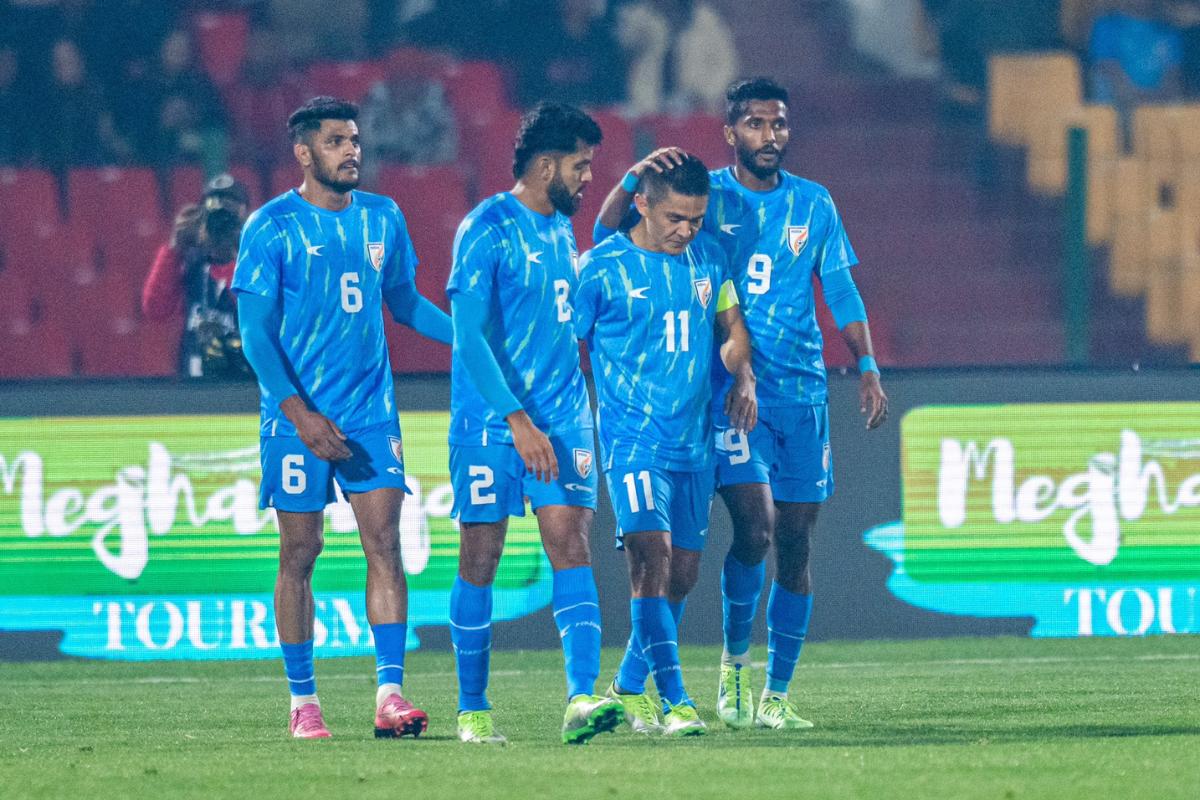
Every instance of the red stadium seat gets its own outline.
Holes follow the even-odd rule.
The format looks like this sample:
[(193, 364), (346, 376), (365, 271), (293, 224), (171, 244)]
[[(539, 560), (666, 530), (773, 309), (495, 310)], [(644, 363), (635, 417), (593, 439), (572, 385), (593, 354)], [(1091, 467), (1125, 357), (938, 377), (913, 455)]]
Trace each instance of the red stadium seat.
[(51, 314), (56, 308), (65, 306), (73, 308), (82, 287), (92, 283), (97, 279), (95, 244), (89, 232), (62, 226), (58, 227), (45, 227), (16, 236), (4, 244), (4, 262), (6, 271), (21, 275), (43, 315)]
[(448, 98), (461, 125), (478, 125), (504, 112), (512, 110), (506, 79), (501, 68), (494, 63), (486, 61), (466, 61), (453, 66), (446, 74), (446, 85)]
[(511, 188), (513, 184), (512, 167), (513, 147), (520, 120), (520, 113), (514, 110), (505, 110), (486, 116), (476, 116), (474, 121), (462, 128), (461, 150), (464, 162), (472, 167), (476, 176), (476, 196), (480, 199)]
[(87, 335), (76, 337), (79, 351), (81, 374), (96, 377), (149, 377), (175, 374), (180, 329), (169, 323), (137, 323), (129, 319), (115, 318), (98, 323)]
[(271, 172), (269, 188), (271, 197), (275, 197), (294, 188), (299, 187), (303, 180), (303, 174), (300, 165), (294, 161), (285, 161), (276, 165)]
[(43, 226), (56, 226), (61, 224), (57, 180), (53, 174), (44, 170), (0, 168), (0, 219), (4, 220), (0, 227), (0, 242), (17, 234), (27, 232)]
[(300, 78), (289, 74), (268, 86), (256, 86), (238, 83), (223, 88), (223, 96), (238, 136), (238, 159), (271, 163), (291, 158), (291, 144), (287, 138), (286, 121), (290, 114), (311, 95)]
[(18, 324), (23, 323), (27, 325), (32, 324), (34, 317), (34, 290), (29, 281), (28, 276), (12, 269), (6, 268), (0, 271), (0, 320)]
[(687, 116), (676, 116), (664, 115), (653, 118), (649, 121), (649, 127), (656, 147), (671, 146), (678, 146), (699, 158), (711, 169), (721, 168), (730, 162), (732, 155), (730, 146), (725, 142), (723, 134), (723, 121), (720, 117), (704, 114), (692, 114)]
[(387, 61), (387, 70), (392, 78), (418, 78), (430, 80), (445, 80), (449, 73), (458, 68), (454, 59), (442, 53), (411, 47), (403, 47), (390, 52)]
[(216, 85), (223, 86), (233, 83), (239, 75), (246, 56), (249, 31), (249, 21), (247, 13), (231, 12), (203, 12), (195, 15), (192, 21), (201, 61), (206, 72)]
[(107, 167), (70, 170), (67, 178), (69, 219), (71, 224), (92, 231), (98, 242), (119, 241), (133, 230), (144, 236), (163, 227), (163, 213), (157, 178), (153, 170), (140, 168), (128, 169)]
[(593, 176), (592, 184), (585, 190), (580, 210), (573, 219), (576, 239), (581, 252), (592, 246), (592, 228), (605, 198), (614, 185), (619, 182), (635, 159), (635, 144), (633, 128), (627, 120), (614, 111), (601, 110), (590, 112), (601, 128), (603, 135), (602, 144), (597, 149), (592, 168)]
[(0, 327), (0, 379), (27, 379), (71, 376), (75, 372), (70, 338), (65, 330), (52, 324), (29, 325), (25, 324), (14, 324), (10, 321)]
[(320, 62), (312, 65), (309, 69), (307, 75), (308, 84), (314, 95), (328, 95), (356, 102), (362, 100), (373, 85), (386, 80), (388, 76), (388, 64), (381, 61), (349, 61), (345, 62)]
[(465, 178), (456, 167), (434, 167), (430, 168), (389, 165), (380, 170), (380, 190), (396, 200), (404, 214), (420, 264), (417, 277), (417, 285), (422, 294), (440, 303), (444, 297), (445, 282), (448, 277), (453, 240), (459, 224), (468, 211)]

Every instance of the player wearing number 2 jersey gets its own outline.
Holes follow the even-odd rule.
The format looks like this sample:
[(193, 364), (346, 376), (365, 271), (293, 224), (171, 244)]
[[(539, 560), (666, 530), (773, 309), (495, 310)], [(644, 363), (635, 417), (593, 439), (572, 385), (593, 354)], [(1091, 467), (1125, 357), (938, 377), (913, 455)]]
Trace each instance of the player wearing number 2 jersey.
[(413, 281), (417, 262), (402, 213), (391, 199), (356, 191), (361, 155), (354, 105), (322, 96), (309, 101), (288, 119), (294, 154), (304, 170), (303, 185), (272, 200), (250, 218), (243, 233), (234, 279), (244, 350), (259, 379), (261, 397), (262, 506), (276, 509), (280, 534), (280, 561), (275, 593), (276, 622), (292, 697), (290, 732), (297, 738), (327, 738), (313, 675), (314, 601), (310, 576), (322, 542), (323, 508), (334, 499), (335, 481), (348, 497), (356, 518), (367, 563), (366, 604), (377, 652), (376, 737), (417, 735), (425, 730), (427, 716), (403, 697), (401, 689), (406, 641), (407, 593), (400, 557), (398, 524), (405, 487), (401, 441), (381, 310), (385, 303), (396, 320), (447, 344), (451, 336), (450, 318), (418, 294)]
[[(728, 277), (728, 257), (713, 237), (699, 232), (709, 195), (708, 173), (702, 162), (690, 156), (666, 171), (645, 174), (635, 200), (641, 219), (630, 231), (609, 237), (584, 256), (576, 305), (578, 334), (591, 348), (597, 390), (601, 446), (610, 496), (618, 524), (617, 536), (631, 564), (633, 636), (609, 695), (621, 699), (633, 728), (644, 733), (664, 729), (669, 736), (704, 733), (704, 726), (684, 688), (679, 670), (677, 628), (685, 597), (696, 582), (712, 496), (713, 469), (709, 414), (714, 348), (720, 342), (720, 372), (731, 376), (732, 387), (716, 399), (742, 430), (753, 429), (756, 413), (749, 341)], [(644, 683), (652, 672), (666, 713), (661, 727), (655, 707), (646, 701)]]
[[(865, 309), (850, 274), (857, 261), (830, 195), (823, 187), (781, 169), (789, 138), (787, 92), (769, 78), (738, 82), (728, 90), (725, 138), (736, 154), (735, 165), (711, 173), (712, 192), (704, 227), (726, 247), (751, 340), (761, 408), (759, 426), (748, 434), (738, 430), (717, 403), (713, 407), (718, 487), (734, 522), (734, 541), (724, 563), (722, 578), (725, 647), (718, 690), (718, 716), (731, 727), (810, 728), (786, 696), (806, 632), (811, 608), (810, 541), (819, 506), (833, 491), (821, 333), (816, 323), (813, 276), (821, 282), (824, 297), (844, 338), (860, 365), (860, 398), (871, 429), (886, 418), (887, 404), (873, 356)], [(776, 577), (767, 607), (768, 639), (767, 685), (756, 709), (748, 678), (750, 636), (764, 582), (766, 553), (771, 542), (776, 546)], [(616, 227), (630, 200), (619, 185), (607, 199), (597, 227)], [(631, 170), (633, 177), (678, 161), (679, 151), (669, 148), (653, 154)]]
[(600, 667), (600, 615), (588, 544), (596, 497), (596, 470), (592, 428), (573, 324), (572, 300), (576, 284), (577, 251), (570, 220), (591, 177), (591, 162), (602, 133), (591, 117), (568, 105), (543, 103), (523, 117), (513, 158), (514, 189), (484, 200), (459, 226), (447, 292), (451, 299), (454, 328), (451, 406), (451, 474), (461, 535), (459, 572), (450, 597), (450, 623), (459, 681), (459, 737), (467, 743), (500, 743), (505, 738), (495, 730), (486, 693), (491, 643), (492, 587), (510, 515), (524, 515), (525, 497), (530, 499), (553, 570), (552, 605), (565, 656), (568, 704), (561, 729), (564, 743), (581, 743), (621, 723), (621, 704), (593, 693)]

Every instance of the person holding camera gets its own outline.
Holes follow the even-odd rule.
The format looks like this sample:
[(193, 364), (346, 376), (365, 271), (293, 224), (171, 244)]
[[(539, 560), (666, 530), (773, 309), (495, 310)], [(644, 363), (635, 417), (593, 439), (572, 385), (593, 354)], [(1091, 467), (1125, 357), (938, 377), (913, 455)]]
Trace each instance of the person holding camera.
[(249, 211), (249, 197), (245, 186), (228, 174), (220, 174), (209, 181), (199, 203), (186, 205), (177, 213), (170, 241), (159, 249), (143, 289), (142, 308), (146, 319), (164, 321), (183, 313), (185, 319), (180, 358), (182, 374), (189, 377), (247, 377), (253, 375), (243, 355), (234, 294), (230, 290), (241, 230)]

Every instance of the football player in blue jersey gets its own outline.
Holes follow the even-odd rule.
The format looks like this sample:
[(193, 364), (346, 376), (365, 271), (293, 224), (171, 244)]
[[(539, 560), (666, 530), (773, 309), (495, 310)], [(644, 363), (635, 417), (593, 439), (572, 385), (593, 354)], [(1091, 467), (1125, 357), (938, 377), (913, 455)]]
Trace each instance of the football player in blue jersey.
[[(678, 660), (677, 629), (686, 595), (696, 583), (713, 493), (714, 468), (709, 403), (716, 402), (735, 429), (743, 433), (753, 430), (757, 416), (750, 343), (729, 277), (729, 257), (714, 237), (700, 231), (709, 197), (709, 175), (701, 160), (682, 155), (676, 165), (642, 175), (634, 199), (641, 219), (629, 232), (611, 235), (584, 256), (576, 302), (576, 332), (590, 347), (597, 392), (601, 450), (609, 493), (617, 519), (618, 543), (627, 553), (631, 581), (633, 633), (623, 662), (608, 694), (621, 700), (631, 725), (638, 732), (684, 736), (704, 733), (705, 728), (684, 688)], [(648, 672), (653, 674), (662, 704), (663, 722), (644, 691)], [(719, 396), (714, 397), (711, 374), (721, 372)], [(719, 353), (719, 365), (713, 368), (714, 350)]]
[(402, 695), (408, 592), (400, 558), (399, 521), (405, 486), (402, 446), (382, 315), (384, 304), (396, 320), (446, 344), (453, 336), (449, 317), (417, 292), (414, 281), (417, 261), (402, 212), (390, 198), (358, 191), (361, 151), (354, 104), (317, 96), (293, 113), (288, 122), (295, 157), (305, 173), (302, 185), (271, 200), (251, 216), (244, 227), (234, 278), (245, 354), (257, 375), (261, 393), (261, 506), (276, 509), (280, 538), (279, 570), (275, 590), (276, 620), (292, 702), (290, 733), (297, 738), (329, 737), (316, 693), (313, 665), (314, 601), (310, 577), (323, 540), (323, 509), (335, 499), (335, 482), (353, 508), (367, 562), (366, 605), (377, 654), (376, 737), (420, 735), (428, 717)]
[(570, 219), (591, 179), (592, 158), (603, 134), (594, 119), (564, 104), (542, 103), (522, 117), (513, 158), (514, 188), (484, 200), (462, 222), (457, 233), (447, 292), (451, 300), (454, 331), (451, 398), (450, 467), (460, 531), (460, 567), (450, 598), (450, 625), (460, 687), (458, 727), (462, 742), (502, 744), (486, 694), (491, 644), (492, 590), (510, 516), (523, 516), (529, 498), (553, 572), (552, 605), (564, 652), (568, 702), (561, 730), (564, 743), (581, 743), (620, 724), (624, 711), (617, 701), (593, 694), (599, 671), (601, 619), (590, 561), (589, 532), (595, 508), (597, 479), (592, 421), (573, 323), (578, 254)]
[[(723, 566), (724, 649), (718, 693), (718, 714), (729, 727), (809, 728), (787, 693), (808, 627), (812, 604), (809, 547), (820, 504), (832, 494), (834, 485), (828, 431), (826, 374), (822, 357), (822, 338), (816, 322), (812, 276), (818, 277), (835, 322), (859, 365), (860, 407), (871, 430), (886, 420), (888, 404), (874, 357), (865, 308), (850, 273), (857, 260), (828, 190), (782, 169), (790, 135), (787, 91), (771, 79), (759, 78), (735, 83), (727, 93), (726, 141), (734, 149), (735, 164), (711, 173), (712, 191), (704, 227), (720, 240), (733, 259), (733, 276), (751, 338), (760, 407), (760, 426), (748, 435), (736, 428), (718, 404), (712, 406), (717, 455), (717, 484), (734, 523), (734, 540)], [(756, 708), (748, 677), (750, 637), (765, 576), (765, 554), (774, 543), (777, 572), (767, 605), (768, 643), (767, 683)], [(618, 225), (629, 206), (632, 181), (677, 162), (681, 151), (668, 147), (639, 162), (608, 197), (597, 222), (597, 241)]]

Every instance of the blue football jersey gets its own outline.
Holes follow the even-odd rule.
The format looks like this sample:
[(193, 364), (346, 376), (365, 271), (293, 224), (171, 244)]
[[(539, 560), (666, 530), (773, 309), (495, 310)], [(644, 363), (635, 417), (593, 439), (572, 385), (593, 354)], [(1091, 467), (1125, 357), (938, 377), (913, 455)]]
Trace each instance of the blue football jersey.
[[(284, 359), (310, 405), (348, 433), (396, 419), (397, 412), (382, 315), (383, 289), (414, 280), (417, 261), (402, 213), (392, 199), (354, 190), (348, 207), (336, 213), (308, 203), (294, 189), (269, 201), (249, 218), (243, 230), (233, 281), (235, 291), (281, 299), (282, 314), (279, 336)], [(282, 398), (272, 397), (260, 383), (262, 435), (295, 435), (295, 429), (278, 408)]]
[[(827, 401), (826, 373), (822, 355), (823, 340), (816, 320), (812, 278), (855, 266), (857, 260), (832, 199), (825, 187), (781, 170), (779, 186), (768, 192), (753, 192), (740, 184), (729, 167), (711, 172), (711, 191), (704, 228), (718, 238), (730, 255), (732, 276), (752, 343), (758, 400), (764, 406), (820, 405)], [(717, 374), (717, 399), (723, 397), (732, 380)]]
[(694, 471), (712, 468), (709, 408), (718, 295), (728, 276), (727, 256), (714, 238), (703, 232), (678, 256), (647, 251), (635, 245), (626, 233), (613, 234), (583, 256), (575, 308), (577, 334), (589, 345), (597, 390), (601, 453), (606, 469), (623, 466), (654, 467), (677, 471)]
[[(585, 381), (581, 371), (578, 345), (574, 335), (572, 302), (577, 282), (578, 252), (570, 220), (559, 212), (547, 217), (528, 208), (508, 191), (483, 200), (459, 225), (453, 248), (453, 263), (447, 286), (449, 297), (461, 292), (475, 297), (490, 309), (485, 335), (509, 388), (536, 426), (546, 433), (592, 427)], [(450, 443), (470, 445), (512, 441), (507, 423), (483, 400), (456, 351), (452, 363)]]

